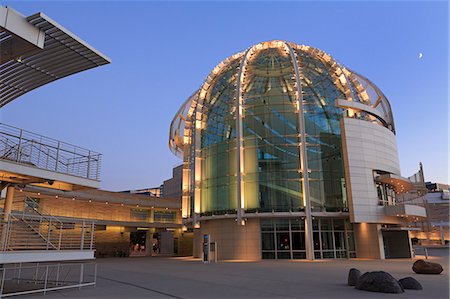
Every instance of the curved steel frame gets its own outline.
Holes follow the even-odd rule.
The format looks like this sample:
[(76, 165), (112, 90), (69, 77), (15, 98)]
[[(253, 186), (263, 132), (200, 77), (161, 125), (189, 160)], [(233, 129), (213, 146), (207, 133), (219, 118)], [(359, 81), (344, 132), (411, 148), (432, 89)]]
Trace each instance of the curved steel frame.
[[(300, 141), (299, 145), (300, 169), (302, 176), (302, 189), (306, 220), (305, 220), (307, 252), (307, 259), (314, 259), (314, 251), (312, 239), (312, 216), (309, 186), (309, 175), (306, 144), (305, 124), (303, 104), (303, 98), (301, 66), (297, 52), (301, 51), (319, 59), (332, 70), (331, 75), (334, 80), (334, 84), (340, 89), (345, 96), (345, 101), (354, 102), (359, 107), (368, 106), (367, 111), (360, 109), (365, 112), (374, 110), (382, 100), (387, 106), (388, 115), (377, 114), (378, 117), (382, 116), (385, 125), (390, 124), (393, 131), (393, 121), (389, 103), (386, 98), (376, 86), (366, 78), (347, 69), (336, 62), (330, 55), (316, 48), (282, 41), (273, 41), (257, 44), (224, 60), (214, 68), (198, 91), (187, 101), (182, 106), (173, 120), (171, 126), (169, 146), (174, 153), (183, 153), (184, 172), (183, 177), (183, 217), (187, 218), (191, 217), (195, 227), (199, 227), (199, 221), (210, 219), (206, 216), (200, 217), (200, 213), (201, 151), (201, 133), (204, 128), (207, 115), (203, 115), (203, 106), (210, 88), (213, 84), (215, 78), (235, 59), (241, 59), (237, 77), (235, 105), (236, 129), (236, 146), (237, 152), (236, 156), (237, 186), (237, 214), (226, 217), (236, 217), (237, 224), (245, 224), (245, 219), (255, 216), (245, 213), (245, 197), (243, 185), (244, 169), (243, 140), (244, 94), (246, 79), (246, 67), (256, 51), (271, 47), (283, 48), (289, 53), (295, 74), (296, 89), (296, 111), (298, 112), (299, 132)], [(378, 97), (376, 101), (372, 101), (359, 80), (363, 80), (374, 89)], [(177, 136), (173, 127), (181, 125), (185, 121), (184, 138)], [(192, 197), (194, 201), (194, 215), (190, 215), (190, 211), (184, 211), (191, 208), (190, 201)], [(191, 156), (191, 145), (194, 149), (194, 156)], [(351, 110), (354, 105), (342, 108)], [(186, 115), (180, 115), (183, 110)], [(191, 183), (185, 184), (186, 179)], [(193, 187), (195, 192), (190, 192)], [(190, 174), (193, 169), (194, 175)], [(190, 105), (189, 109), (185, 106)]]

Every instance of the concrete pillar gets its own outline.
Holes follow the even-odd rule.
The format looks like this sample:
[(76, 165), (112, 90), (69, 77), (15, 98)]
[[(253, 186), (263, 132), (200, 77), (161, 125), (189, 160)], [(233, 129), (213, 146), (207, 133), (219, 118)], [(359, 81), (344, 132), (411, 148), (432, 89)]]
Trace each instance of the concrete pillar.
[(377, 224), (369, 223), (354, 223), (353, 227), (354, 227), (355, 238), (357, 253), (357, 258), (381, 259), (385, 259), (384, 246), (383, 238), (382, 236), (381, 225)]
[(409, 246), (410, 256), (411, 258), (415, 258), (415, 254), (412, 243), (411, 238), (411, 231), (408, 230), (407, 233), (408, 242)]
[(5, 201), (4, 206), (4, 211), (3, 222), (7, 222), (12, 209), (12, 205), (13, 201), (15, 188), (11, 185), (7, 187), (7, 192)]
[(7, 238), (8, 228), (6, 224), (8, 222), (10, 214), (12, 209), (12, 205), (14, 196), (14, 187), (8, 184), (7, 188), (7, 192), (4, 205), (4, 213), (2, 221), (5, 224), (2, 226), (1, 237), (1, 243), (0, 245), (2, 249), (6, 249), (7, 244)]

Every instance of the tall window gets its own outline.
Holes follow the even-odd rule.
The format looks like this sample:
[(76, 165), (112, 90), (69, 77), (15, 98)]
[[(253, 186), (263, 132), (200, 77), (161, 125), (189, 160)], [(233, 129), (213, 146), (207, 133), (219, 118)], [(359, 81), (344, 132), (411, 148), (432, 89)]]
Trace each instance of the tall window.
[[(261, 220), (262, 259), (306, 259), (306, 249), (304, 219), (300, 218), (293, 218), (291, 219), (267, 219)], [(346, 219), (319, 219), (315, 218), (313, 222), (313, 237), (315, 258), (344, 258), (356, 256), (354, 242), (353, 230), (350, 222)]]
[(396, 200), (395, 191), (391, 185), (380, 183), (376, 183), (377, 195), (378, 195), (379, 205), (385, 206), (392, 205), (396, 205)]

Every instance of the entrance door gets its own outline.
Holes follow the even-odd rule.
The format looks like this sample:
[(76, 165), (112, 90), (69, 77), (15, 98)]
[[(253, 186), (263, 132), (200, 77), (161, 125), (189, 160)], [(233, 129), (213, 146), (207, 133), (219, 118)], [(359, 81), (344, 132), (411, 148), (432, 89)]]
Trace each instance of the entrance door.
[(135, 232), (131, 232), (130, 235), (130, 256), (145, 256), (146, 254), (146, 231), (137, 231)]
[(408, 231), (399, 230), (397, 231), (382, 231), (384, 245), (385, 255), (385, 259), (394, 258), (411, 258), (411, 251)]

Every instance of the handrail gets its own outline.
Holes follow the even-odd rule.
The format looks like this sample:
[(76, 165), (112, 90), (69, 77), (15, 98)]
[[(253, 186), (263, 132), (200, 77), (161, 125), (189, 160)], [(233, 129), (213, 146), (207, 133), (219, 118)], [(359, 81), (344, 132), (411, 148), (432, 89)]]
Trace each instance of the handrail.
[[(24, 201), (27, 207), (31, 208), (32, 210), (40, 216), (46, 218), (50, 220), (54, 220), (56, 222), (60, 224), (63, 224), (63, 222), (58, 218), (54, 216), (53, 216), (41, 207), (37, 201), (27, 195)], [(36, 207), (32, 207), (27, 203), (31, 201)], [(38, 208), (42, 209), (40, 210), (43, 212), (40, 212)], [(25, 212), (25, 208), (24, 211), (22, 212)]]
[(21, 214), (15, 214), (11, 213), (9, 217), (10, 217), (10, 220), (20, 220), (24, 223), (34, 232), (38, 235), (46, 242), (48, 248), (49, 245), (55, 249), (59, 249), (51, 242), (50, 237), (50, 233), (51, 231), (49, 227), (48, 232), (48, 233), (47, 237), (41, 234), (41, 232), (34, 227), (33, 228), (32, 224), (25, 219), (23, 218), (24, 214), (20, 215), (22, 216), (21, 218), (17, 217)]
[(17, 163), (31, 164), (36, 167), (95, 180), (100, 180), (101, 154), (93, 151), (70, 144), (4, 124), (0, 122), (0, 159), (12, 160)]
[[(72, 218), (62, 220), (50, 215), (36, 215), (21, 213), (10, 213), (7, 222), (2, 224), (1, 231), (3, 236), (1, 250), (6, 251), (26, 249), (37, 246), (39, 249), (50, 250), (72, 250), (76, 249), (81, 250), (93, 250), (94, 246), (94, 241), (95, 221), (82, 219)], [(25, 226), (28, 230), (24, 231)], [(3, 213), (0, 213), (1, 218)]]

